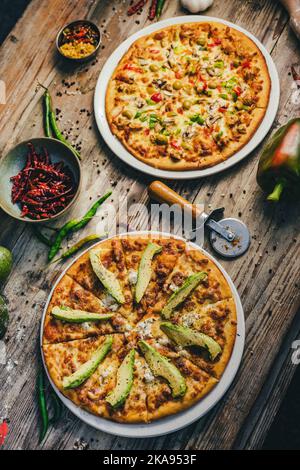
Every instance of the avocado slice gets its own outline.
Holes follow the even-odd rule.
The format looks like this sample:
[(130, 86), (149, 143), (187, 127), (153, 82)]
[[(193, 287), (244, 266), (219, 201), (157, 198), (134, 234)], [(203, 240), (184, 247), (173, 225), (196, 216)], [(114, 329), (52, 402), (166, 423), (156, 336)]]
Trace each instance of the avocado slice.
[(114, 314), (105, 314), (89, 312), (81, 310), (73, 309), (66, 307), (60, 307), (56, 306), (52, 309), (51, 313), (54, 318), (63, 321), (71, 323), (76, 323), (93, 322), (110, 319)]
[(89, 360), (80, 366), (78, 370), (68, 377), (64, 377), (63, 382), (63, 389), (70, 389), (75, 388), (82, 384), (86, 380), (94, 373), (98, 366), (103, 360), (110, 350), (112, 346), (113, 342), (113, 336), (108, 336), (102, 345), (94, 352)]
[(172, 391), (173, 398), (182, 397), (185, 393), (187, 388), (185, 380), (176, 366), (145, 341), (141, 340), (138, 344), (145, 357), (146, 360), (152, 372), (156, 376), (160, 376), (167, 380)]
[(189, 276), (184, 282), (183, 285), (174, 292), (170, 297), (166, 304), (162, 309), (161, 313), (164, 318), (168, 319), (172, 316), (172, 311), (188, 297), (191, 292), (196, 288), (201, 281), (205, 280), (207, 276), (206, 272), (202, 271)]
[(138, 270), (137, 284), (135, 290), (135, 299), (138, 304), (140, 302), (147, 288), (150, 281), (152, 272), (151, 265), (152, 260), (154, 256), (162, 251), (162, 247), (154, 243), (150, 242), (147, 246), (142, 255)]
[(214, 339), (207, 335), (203, 333), (194, 330), (190, 328), (168, 322), (163, 322), (160, 326), (161, 330), (172, 340), (177, 344), (184, 347), (194, 346), (198, 346), (207, 349), (209, 353), (211, 361), (213, 360), (220, 354), (222, 350), (220, 346)]
[(100, 259), (99, 255), (102, 250), (91, 250), (89, 255), (93, 270), (98, 278), (105, 288), (118, 303), (121, 304), (125, 303), (125, 300), (120, 283), (115, 274), (106, 269), (103, 265)]
[(114, 389), (107, 395), (106, 400), (111, 406), (115, 409), (121, 406), (125, 401), (131, 390), (133, 383), (134, 364), (135, 358), (135, 351), (133, 348), (126, 356), (118, 370), (117, 375), (116, 385)]

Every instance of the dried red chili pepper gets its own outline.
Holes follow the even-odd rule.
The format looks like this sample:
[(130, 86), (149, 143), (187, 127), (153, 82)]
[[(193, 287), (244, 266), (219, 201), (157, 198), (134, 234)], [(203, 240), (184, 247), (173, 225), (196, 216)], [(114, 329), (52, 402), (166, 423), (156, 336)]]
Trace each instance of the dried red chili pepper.
[(17, 175), (11, 178), (12, 184), (12, 202), (21, 204), (21, 216), (26, 216), (34, 220), (38, 220), (52, 217), (65, 208), (74, 196), (76, 188), (73, 175), (67, 166), (62, 162), (52, 163), (46, 148), (42, 153), (38, 154), (31, 143), (28, 144), (29, 150), (25, 166)]
[(139, 0), (138, 2), (130, 7), (127, 12), (127, 15), (130, 16), (136, 13), (146, 4), (147, 0)]
[(153, 20), (155, 18), (157, 5), (157, 0), (152, 0), (149, 11), (148, 18), (149, 20)]

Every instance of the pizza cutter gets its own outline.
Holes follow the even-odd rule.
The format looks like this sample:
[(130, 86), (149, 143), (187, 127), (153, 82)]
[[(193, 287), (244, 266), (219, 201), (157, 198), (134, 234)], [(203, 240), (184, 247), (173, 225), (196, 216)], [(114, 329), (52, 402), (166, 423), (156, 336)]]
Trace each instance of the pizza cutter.
[(233, 218), (224, 218), (220, 220), (216, 220), (223, 216), (224, 208), (215, 209), (209, 213), (204, 212), (200, 212), (196, 205), (192, 204), (182, 197), (177, 193), (160, 181), (154, 181), (149, 185), (148, 190), (150, 197), (161, 203), (166, 203), (170, 205), (177, 204), (183, 208), (190, 210), (193, 218), (197, 220), (197, 227), (190, 232), (190, 239), (195, 238), (197, 231), (203, 229), (203, 226), (210, 230), (209, 238), (212, 248), (220, 255), (227, 258), (235, 258), (242, 255), (248, 250), (250, 243), (250, 235), (247, 226), (240, 220)]

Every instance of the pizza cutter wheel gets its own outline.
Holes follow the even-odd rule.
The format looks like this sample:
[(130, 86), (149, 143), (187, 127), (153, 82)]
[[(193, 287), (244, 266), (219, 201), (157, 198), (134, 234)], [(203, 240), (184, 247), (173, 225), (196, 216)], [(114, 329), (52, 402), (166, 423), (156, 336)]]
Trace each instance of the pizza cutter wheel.
[[(233, 258), (238, 257), (245, 253), (248, 249), (250, 244), (250, 235), (247, 226), (240, 220), (233, 218), (225, 218), (217, 222), (211, 221), (215, 223), (213, 227), (209, 224), (210, 231), (210, 235), (209, 237), (212, 248), (220, 255), (227, 258)], [(230, 241), (223, 233), (230, 234)], [(216, 231), (216, 224), (218, 229)]]
[(217, 221), (213, 218), (224, 214), (224, 208), (219, 208), (214, 210), (208, 214), (204, 212), (199, 214), (195, 205), (191, 204), (177, 193), (160, 181), (154, 181), (149, 185), (148, 190), (150, 197), (161, 203), (166, 203), (170, 205), (174, 204), (178, 204), (182, 207), (186, 207), (190, 208), (193, 217), (197, 218), (198, 226), (190, 233), (191, 237), (198, 230), (203, 229), (203, 225), (211, 231), (209, 237), (212, 248), (220, 255), (227, 258), (234, 258), (242, 255), (248, 250), (250, 243), (250, 235), (247, 226), (240, 220), (233, 218), (225, 218)]
[(208, 214), (204, 212), (200, 215), (200, 223), (191, 233), (192, 236), (198, 230), (203, 229), (203, 225), (210, 230), (210, 235), (209, 237), (212, 248), (219, 254), (224, 257), (233, 258), (240, 256), (248, 250), (250, 243), (250, 235), (247, 226), (239, 220), (234, 218), (227, 218), (217, 221), (213, 218), (224, 214), (224, 208), (218, 208)]

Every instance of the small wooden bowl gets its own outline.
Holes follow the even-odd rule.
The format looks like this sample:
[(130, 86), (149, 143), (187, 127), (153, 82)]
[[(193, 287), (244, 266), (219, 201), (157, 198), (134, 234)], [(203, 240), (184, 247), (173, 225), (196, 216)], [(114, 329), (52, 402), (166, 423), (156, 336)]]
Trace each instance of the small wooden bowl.
[[(101, 32), (97, 25), (94, 23), (88, 20), (78, 20), (71, 22), (63, 26), (58, 33), (56, 39), (56, 47), (58, 52), (63, 58), (73, 62), (80, 63), (85, 62), (95, 57), (98, 51), (101, 44)], [(69, 57), (63, 54), (61, 50), (62, 41), (63, 37), (63, 32), (66, 28), (70, 28), (77, 25), (81, 24), (89, 26), (97, 33), (98, 37), (98, 43), (94, 51), (90, 54), (84, 57), (80, 58), (75, 58)]]
[[(51, 221), (63, 215), (74, 204), (78, 197), (81, 186), (81, 169), (79, 160), (73, 151), (65, 144), (55, 139), (43, 137), (44, 138), (34, 138), (20, 143), (9, 151), (0, 161), (0, 206), (7, 214), (16, 219), (24, 222), (35, 223), (43, 223)], [(11, 196), (12, 184), (10, 178), (16, 175), (24, 168), (28, 151), (28, 144), (31, 142), (35, 149), (39, 152), (46, 148), (53, 163), (63, 161), (69, 168), (73, 175), (76, 186), (76, 191), (73, 198), (63, 210), (52, 217), (43, 219), (35, 220), (21, 216), (21, 210), (18, 203), (13, 204)]]

